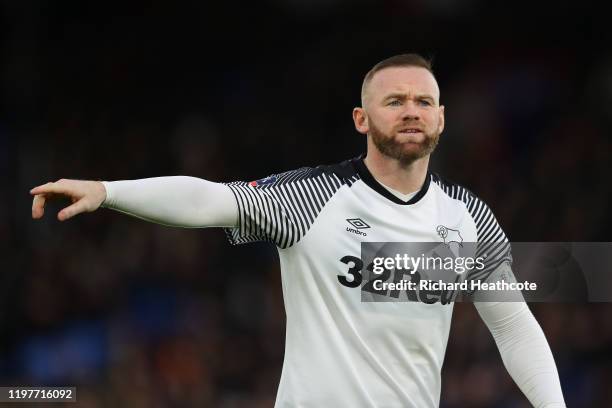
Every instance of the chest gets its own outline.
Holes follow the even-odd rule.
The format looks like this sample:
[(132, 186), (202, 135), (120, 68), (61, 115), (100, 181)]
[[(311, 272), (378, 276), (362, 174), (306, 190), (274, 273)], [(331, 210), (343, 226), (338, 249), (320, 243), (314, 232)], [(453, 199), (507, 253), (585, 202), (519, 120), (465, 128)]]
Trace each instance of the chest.
[(362, 242), (473, 242), (477, 240), (476, 227), (464, 204), (432, 189), (417, 203), (409, 205), (402, 205), (394, 203), (365, 186), (355, 186), (340, 193), (332, 199), (316, 219), (302, 243), (313, 251), (321, 253), (327, 253), (334, 250), (359, 252)]

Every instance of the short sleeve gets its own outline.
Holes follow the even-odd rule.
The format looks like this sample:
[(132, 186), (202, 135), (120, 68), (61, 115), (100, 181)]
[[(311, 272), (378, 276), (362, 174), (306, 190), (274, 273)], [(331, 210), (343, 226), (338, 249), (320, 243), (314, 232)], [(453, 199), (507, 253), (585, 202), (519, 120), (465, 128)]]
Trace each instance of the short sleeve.
[(484, 269), (473, 270), (467, 278), (471, 280), (478, 280), (487, 281), (490, 275), (504, 264), (511, 268), (512, 262), (511, 246), (507, 237), (490, 208), (480, 199), (474, 197), (468, 203), (468, 209), (476, 225), (477, 233), (476, 257), (484, 258)]
[(336, 174), (327, 173), (320, 168), (303, 167), (299, 169), (269, 176), (259, 180), (248, 182), (242, 181), (227, 183), (235, 197), (239, 211), (239, 221), (237, 227), (225, 229), (229, 241), (234, 244), (262, 241), (274, 242), (279, 248), (287, 248), (299, 241), (307, 232), (325, 205), (344, 183)]

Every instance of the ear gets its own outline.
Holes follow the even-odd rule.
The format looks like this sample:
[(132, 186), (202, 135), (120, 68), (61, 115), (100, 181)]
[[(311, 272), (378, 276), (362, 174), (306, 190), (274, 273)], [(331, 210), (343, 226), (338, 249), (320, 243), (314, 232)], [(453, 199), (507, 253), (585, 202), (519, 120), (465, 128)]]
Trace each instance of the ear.
[(355, 107), (353, 110), (353, 119), (355, 127), (358, 132), (362, 134), (368, 134), (369, 128), (367, 114), (362, 107)]
[(440, 135), (443, 131), (445, 126), (445, 107), (442, 105), (440, 105), (439, 112), (439, 126), (438, 130)]

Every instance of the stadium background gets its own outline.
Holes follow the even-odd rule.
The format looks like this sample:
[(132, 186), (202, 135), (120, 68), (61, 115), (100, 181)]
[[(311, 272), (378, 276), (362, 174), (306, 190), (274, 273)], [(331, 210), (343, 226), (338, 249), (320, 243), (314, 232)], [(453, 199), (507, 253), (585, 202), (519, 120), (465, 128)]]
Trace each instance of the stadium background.
[[(432, 56), (447, 110), (447, 126), (431, 167), (470, 188), (490, 204), (510, 238), (515, 241), (610, 241), (612, 68), (608, 18), (588, 2), (570, 3), (455, 1), (280, 0), (248, 3), (166, 2), (103, 3), (27, 1), (2, 3), (0, 149), (1, 192), (0, 209), (0, 384), (78, 385), (79, 407), (270, 407), (273, 403), (283, 358), (284, 316), (276, 251), (265, 244), (230, 247), (221, 230), (182, 230), (157, 226), (104, 210), (62, 224), (54, 219), (60, 204), (49, 207), (43, 222), (30, 220), (30, 187), (60, 177), (111, 180), (182, 174), (218, 181), (247, 180), (302, 166), (336, 162), (362, 153), (365, 139), (352, 129), (351, 108), (358, 103), (361, 78), (374, 63), (393, 54), (414, 50)], [(612, 376), (612, 306), (607, 304), (532, 304), (554, 352), (569, 407), (610, 407)], [(457, 305), (443, 371), (442, 407), (528, 407), (505, 370), (490, 335), (471, 305)]]

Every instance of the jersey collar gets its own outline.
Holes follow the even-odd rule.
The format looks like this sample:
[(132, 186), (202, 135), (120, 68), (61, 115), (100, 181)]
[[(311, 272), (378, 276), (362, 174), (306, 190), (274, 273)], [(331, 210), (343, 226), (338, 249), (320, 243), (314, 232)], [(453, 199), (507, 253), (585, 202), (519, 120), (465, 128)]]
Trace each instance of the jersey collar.
[(428, 171), (423, 185), (416, 195), (408, 201), (403, 201), (390, 192), (375, 179), (366, 166), (364, 162), (365, 154), (363, 154), (354, 160), (355, 167), (363, 182), (378, 193), (394, 203), (401, 205), (411, 205), (416, 203), (424, 197), (428, 190), (431, 179), (431, 175)]

